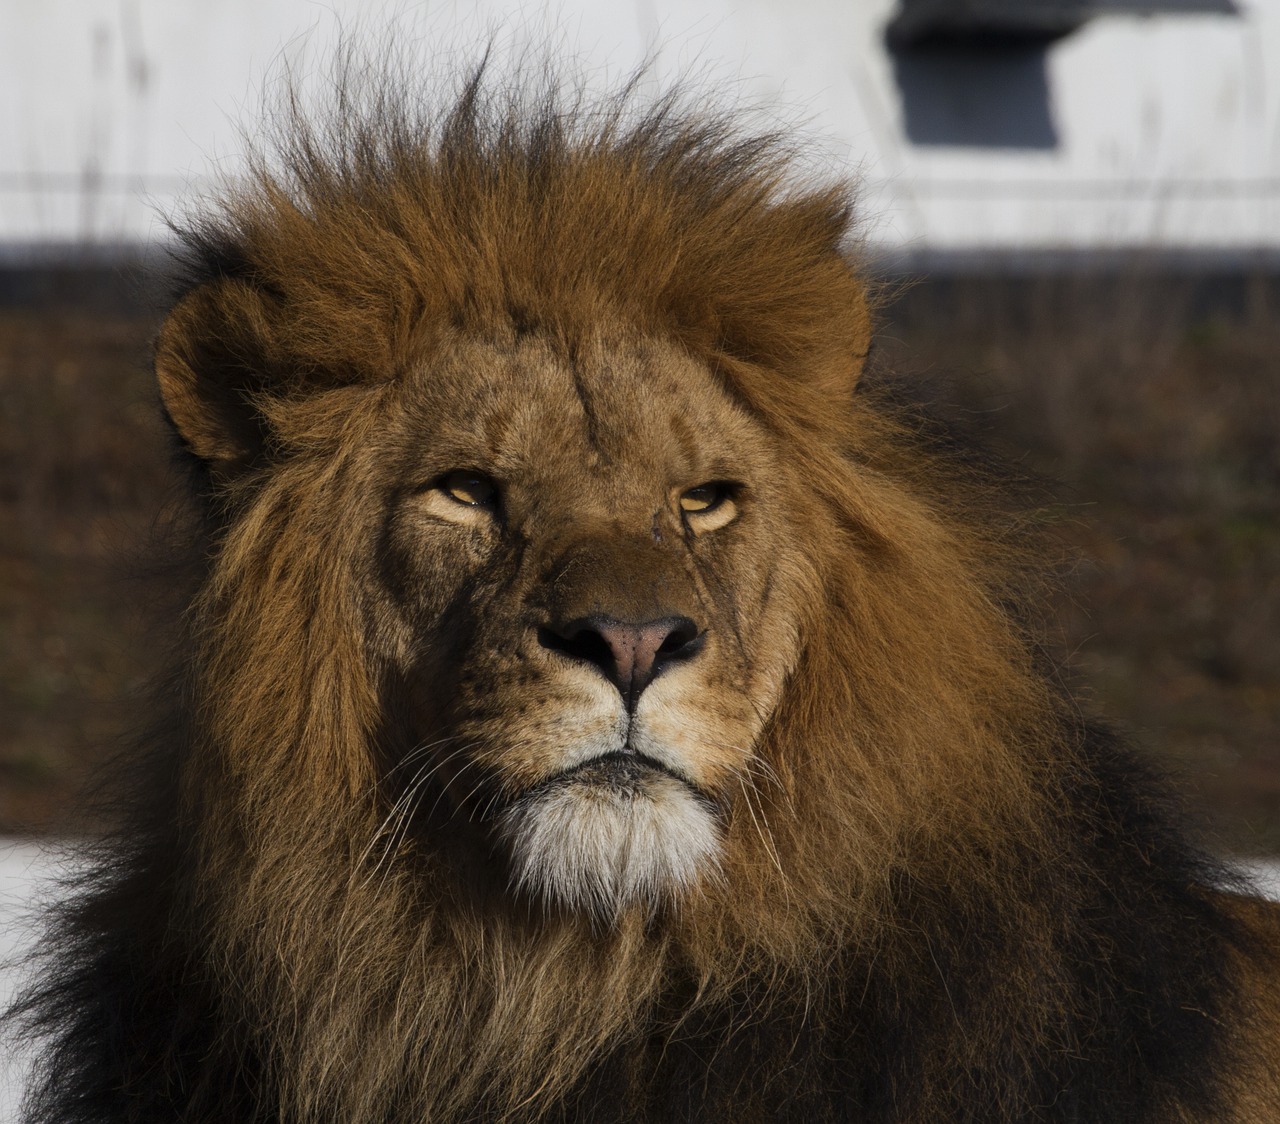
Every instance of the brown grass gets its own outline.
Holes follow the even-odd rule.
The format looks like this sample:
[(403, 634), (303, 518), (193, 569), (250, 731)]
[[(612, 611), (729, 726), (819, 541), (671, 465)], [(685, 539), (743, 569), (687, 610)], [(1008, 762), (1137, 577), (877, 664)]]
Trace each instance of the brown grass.
[(61, 831), (77, 826), (74, 795), (87, 771), (114, 741), (129, 717), (128, 697), (137, 689), (146, 664), (135, 621), (146, 590), (126, 578), (128, 545), (144, 534), (165, 493), (167, 448), (148, 371), (150, 320), (138, 314), (85, 314), (69, 308), (0, 309), (0, 642), (0, 832)]
[(1194, 800), (1208, 806), (1226, 844), (1248, 850), (1280, 847), (1280, 343), (1273, 284), (1157, 276), (1139, 269), (1133, 273), (926, 286), (905, 295), (881, 333), (883, 369), (945, 407), (953, 423), (978, 433), (1016, 464), (1052, 481), (1054, 501), (1043, 511), (1064, 572), (1050, 617), (1053, 647), (1065, 657), (1074, 684), (1094, 710), (1119, 721), (1178, 772)]

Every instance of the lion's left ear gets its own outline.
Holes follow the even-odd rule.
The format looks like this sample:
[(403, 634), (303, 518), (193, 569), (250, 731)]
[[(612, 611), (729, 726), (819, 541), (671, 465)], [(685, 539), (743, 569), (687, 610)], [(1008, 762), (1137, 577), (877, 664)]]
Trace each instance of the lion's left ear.
[(867, 280), (847, 243), (850, 215), (842, 193), (828, 192), (783, 202), (768, 208), (768, 228), (752, 227), (740, 239), (726, 238), (722, 256), (711, 263), (719, 282), (707, 304), (699, 304), (705, 280), (696, 274), (696, 262), (685, 262), (678, 312), (696, 331), (705, 324), (713, 336), (715, 349), (731, 356), (786, 375), (788, 384), (804, 386), (831, 402), (846, 400), (861, 375), (871, 340), (871, 319)]
[(861, 377), (871, 345), (872, 317), (866, 281), (840, 250), (832, 249), (826, 262), (812, 271), (820, 283), (814, 286), (814, 292), (797, 298), (793, 321), (785, 326), (795, 334), (781, 337), (775, 344), (779, 353), (778, 366), (795, 370), (798, 377), (829, 402), (845, 401)]
[(166, 317), (155, 347), (155, 370), (165, 408), (187, 447), (224, 479), (235, 476), (258, 458), (266, 443), (267, 425), (255, 401), (267, 387), (267, 341), (270, 336), (263, 296), (243, 282), (223, 281), (206, 284), (185, 295)]

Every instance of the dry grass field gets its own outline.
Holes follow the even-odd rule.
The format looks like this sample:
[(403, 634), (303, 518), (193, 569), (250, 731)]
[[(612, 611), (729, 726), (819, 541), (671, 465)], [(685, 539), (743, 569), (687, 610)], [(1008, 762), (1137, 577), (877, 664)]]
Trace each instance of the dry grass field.
[[(996, 450), (1016, 475), (1040, 479), (1030, 517), (1041, 528), (1045, 565), (1056, 575), (1043, 619), (1050, 646), (1088, 707), (1114, 718), (1179, 775), (1192, 800), (1208, 809), (1218, 841), (1241, 852), (1280, 851), (1280, 319), (1280, 290), (1264, 282), (1239, 287), (1230, 299), (1210, 299), (1204, 283), (1136, 274), (918, 284), (886, 304), (874, 378), (923, 403), (969, 438)], [(140, 690), (160, 649), (148, 621), (165, 597), (162, 578), (142, 574), (137, 563), (173, 508), (167, 445), (148, 371), (149, 340), (157, 320), (125, 301), (25, 300), (0, 305), (0, 833), (68, 832), (93, 827), (76, 809), (75, 794), (138, 716)]]

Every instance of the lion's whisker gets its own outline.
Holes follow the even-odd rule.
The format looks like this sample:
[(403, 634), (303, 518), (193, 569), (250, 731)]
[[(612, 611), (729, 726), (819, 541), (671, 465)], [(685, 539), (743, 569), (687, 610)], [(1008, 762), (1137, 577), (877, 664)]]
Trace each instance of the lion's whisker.
[(771, 833), (765, 824), (758, 818), (752, 805), (751, 792), (747, 785), (744, 777), (740, 774), (738, 779), (742, 790), (746, 807), (760, 839), (761, 843), (783, 881), (784, 886), (789, 885), (789, 880), (785, 872), (773, 841)]
[[(398, 847), (406, 834), (413, 814), (412, 805), (418, 794), (434, 775), (479, 743), (473, 741), (455, 747), (439, 761), (429, 762), (420, 768), (391, 807), (361, 856), (361, 866), (365, 862), (373, 847), (381, 840), (384, 845), (384, 851), (368, 877), (375, 877)], [(465, 759), (458, 775), (473, 766), (474, 762)]]
[(408, 752), (394, 765), (387, 770), (384, 779), (390, 778), (428, 753), (451, 742), (461, 741), (464, 735), (458, 734), (450, 734), (418, 745)]

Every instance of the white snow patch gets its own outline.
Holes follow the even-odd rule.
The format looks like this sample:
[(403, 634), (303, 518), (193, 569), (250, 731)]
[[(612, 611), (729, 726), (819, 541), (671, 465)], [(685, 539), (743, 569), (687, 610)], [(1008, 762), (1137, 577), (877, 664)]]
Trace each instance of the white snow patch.
[(1238, 859), (1238, 865), (1250, 879), (1260, 895), (1280, 902), (1280, 859), (1272, 858)]
[[(31, 842), (0, 841), (0, 1010), (6, 1009), (16, 995), (23, 978), (20, 960), (38, 938), (39, 924), (34, 912), (44, 890), (62, 869), (66, 853), (55, 846)], [(0, 1033), (0, 1124), (14, 1124), (18, 1119), (22, 1093), (33, 1056), (30, 1042), (15, 1041), (8, 1033)]]

